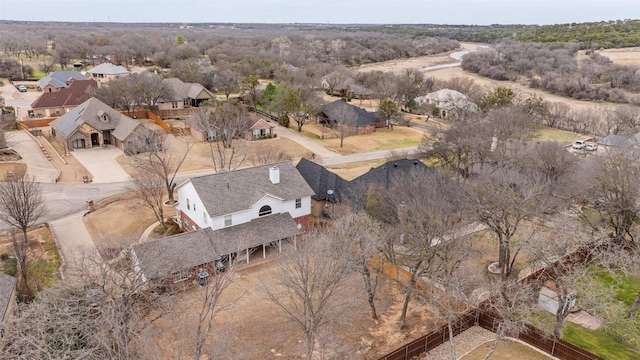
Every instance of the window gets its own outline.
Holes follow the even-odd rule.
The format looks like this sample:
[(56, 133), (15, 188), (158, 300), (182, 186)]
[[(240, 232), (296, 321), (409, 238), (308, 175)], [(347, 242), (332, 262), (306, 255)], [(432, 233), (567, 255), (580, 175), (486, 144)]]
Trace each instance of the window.
[(268, 215), (272, 213), (272, 210), (270, 206), (266, 205), (264, 206), (262, 206), (259, 211), (259, 217)]
[(189, 211), (190, 209), (190, 202), (188, 198), (187, 201), (187, 205), (186, 206)]
[(298, 209), (302, 207), (302, 205), (301, 198), (297, 198), (296, 200), (295, 198), (295, 208)]
[(183, 105), (186, 107), (188, 107), (190, 103), (189, 100), (190, 99), (184, 99), (183, 101)]
[(174, 109), (178, 108), (178, 103), (176, 102), (172, 102), (172, 108)]
[(225, 215), (224, 220), (224, 226), (227, 227), (232, 225), (232, 216), (230, 215)]
[(196, 203), (194, 203), (193, 206), (193, 210), (195, 213), (196, 209)]
[(208, 220), (206, 212), (203, 212), (203, 222), (206, 226), (208, 224)]
[(174, 281), (175, 282), (179, 282), (185, 280), (187, 280), (189, 277), (188, 271), (184, 269), (182, 270), (180, 270), (173, 273)]
[(190, 224), (187, 218), (183, 218), (183, 228), (187, 231), (191, 230), (190, 229)]

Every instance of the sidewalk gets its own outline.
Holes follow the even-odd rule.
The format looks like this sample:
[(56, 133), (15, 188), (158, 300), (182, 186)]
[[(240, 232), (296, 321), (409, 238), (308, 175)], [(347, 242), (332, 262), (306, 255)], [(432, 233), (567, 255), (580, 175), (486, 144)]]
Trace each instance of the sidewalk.
[(73, 282), (73, 272), (75, 266), (79, 264), (85, 259), (99, 259), (100, 255), (94, 243), (83, 222), (84, 211), (49, 223), (51, 229), (54, 234), (55, 240), (61, 253), (62, 263), (61, 270), (64, 280), (68, 282)]

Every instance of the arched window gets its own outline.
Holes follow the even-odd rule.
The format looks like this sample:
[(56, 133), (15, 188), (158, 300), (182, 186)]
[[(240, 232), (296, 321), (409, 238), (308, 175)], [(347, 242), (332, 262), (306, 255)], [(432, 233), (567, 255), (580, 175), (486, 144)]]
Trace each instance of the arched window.
[(266, 205), (262, 207), (261, 207), (259, 211), (259, 216), (264, 216), (268, 215), (272, 213), (272, 210), (270, 206)]

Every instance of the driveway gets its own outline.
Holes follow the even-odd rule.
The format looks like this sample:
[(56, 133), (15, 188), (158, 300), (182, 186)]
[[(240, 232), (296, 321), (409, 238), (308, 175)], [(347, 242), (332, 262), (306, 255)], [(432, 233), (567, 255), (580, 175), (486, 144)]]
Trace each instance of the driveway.
[(123, 154), (122, 150), (114, 146), (108, 146), (107, 148), (77, 149), (70, 153), (93, 175), (93, 183), (105, 183), (129, 181), (132, 179), (128, 175), (115, 159), (119, 156)]
[(286, 138), (291, 140), (306, 148), (314, 154), (316, 158), (320, 158), (339, 157), (342, 155), (328, 149), (321, 144), (305, 137), (299, 134), (295, 131), (281, 126), (276, 126), (275, 131), (278, 137)]
[(11, 131), (5, 132), (6, 141), (8, 146), (14, 149), (23, 159), (19, 161), (27, 164), (27, 174), (33, 176), (37, 182), (50, 183), (54, 183), (59, 175), (59, 171), (55, 166), (44, 154), (38, 142), (26, 131), (21, 130), (19, 131)]
[(10, 106), (15, 108), (18, 119), (24, 119), (28, 118), (28, 111), (32, 109), (31, 104), (43, 93), (38, 91), (29, 91), (22, 93), (18, 91), (16, 87), (12, 84), (7, 84), (4, 86), (0, 87), (0, 93), (5, 99), (5, 105)]

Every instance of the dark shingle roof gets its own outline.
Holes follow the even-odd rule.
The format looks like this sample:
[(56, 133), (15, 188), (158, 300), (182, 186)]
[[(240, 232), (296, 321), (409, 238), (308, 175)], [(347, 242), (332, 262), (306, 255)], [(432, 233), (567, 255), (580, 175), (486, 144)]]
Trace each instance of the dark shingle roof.
[(183, 270), (214, 262), (220, 259), (222, 255), (226, 255), (239, 252), (243, 250), (282, 239), (289, 238), (301, 233), (297, 224), (288, 212), (283, 214), (275, 214), (254, 219), (250, 222), (213, 231), (210, 227), (167, 237), (153, 241), (133, 245), (140, 269), (146, 278), (156, 278), (168, 276), (177, 271)]
[(13, 277), (0, 272), (0, 328), (3, 321), (10, 303), (16, 284), (16, 278)]
[(343, 122), (348, 125), (356, 127), (369, 125), (377, 123), (379, 120), (377, 113), (372, 113), (341, 100), (337, 100), (321, 106), (321, 112), (330, 120), (336, 122)]
[[(350, 181), (345, 180), (321, 166), (306, 159), (301, 159), (297, 166), (300, 173), (308, 182), (317, 195), (312, 198), (319, 200), (329, 200), (333, 202), (346, 202), (355, 207), (359, 208), (364, 207), (368, 190), (371, 185), (376, 185), (388, 190), (394, 177), (403, 174), (416, 170), (423, 171), (433, 171), (431, 169), (418, 160), (412, 160), (406, 159), (394, 160), (385, 163), (375, 168), (371, 168), (368, 172)], [(329, 189), (335, 190), (333, 197), (326, 194)]]
[(31, 104), (33, 109), (44, 108), (49, 108), (69, 106), (76, 106), (87, 100), (89, 97), (89, 90), (97, 87), (97, 83), (93, 80), (76, 80), (67, 87), (57, 92), (45, 92)]
[[(296, 166), (297, 169), (315, 193), (312, 197), (316, 200), (329, 200), (333, 202), (340, 201), (344, 193), (348, 188), (348, 182), (337, 175), (331, 172), (322, 166), (306, 159), (302, 158)], [(333, 190), (333, 195), (328, 194), (328, 190)]]
[[(191, 178), (186, 182), (191, 182), (211, 218), (248, 209), (260, 199), (266, 195), (270, 195), (285, 200), (290, 200), (307, 196), (314, 195), (314, 193), (305, 180), (291, 163), (287, 161), (278, 163)], [(279, 184), (273, 184), (269, 177), (269, 169), (274, 166), (279, 169), (280, 180)]]

